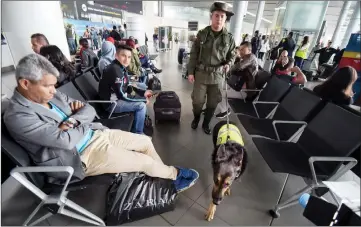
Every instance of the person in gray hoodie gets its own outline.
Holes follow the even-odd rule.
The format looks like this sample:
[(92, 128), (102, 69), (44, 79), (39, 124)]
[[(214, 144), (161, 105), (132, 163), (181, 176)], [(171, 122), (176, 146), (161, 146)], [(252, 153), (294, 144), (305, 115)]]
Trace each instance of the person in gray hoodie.
[(114, 44), (113, 43), (109, 41), (105, 41), (102, 45), (101, 50), (101, 56), (98, 64), (99, 70), (102, 76), (104, 70), (115, 58), (116, 49)]

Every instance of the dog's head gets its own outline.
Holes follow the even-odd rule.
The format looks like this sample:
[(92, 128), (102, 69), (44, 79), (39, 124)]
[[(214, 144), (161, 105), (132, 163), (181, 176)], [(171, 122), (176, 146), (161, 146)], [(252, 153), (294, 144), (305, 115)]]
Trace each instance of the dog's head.
[(213, 203), (217, 205), (222, 201), (225, 191), (232, 185), (233, 181), (237, 178), (242, 174), (245, 167), (243, 164), (243, 160), (246, 156), (245, 152), (244, 147), (239, 144), (235, 143), (228, 142), (223, 145), (216, 146), (212, 156), (213, 175), (214, 181), (214, 186), (212, 192)]

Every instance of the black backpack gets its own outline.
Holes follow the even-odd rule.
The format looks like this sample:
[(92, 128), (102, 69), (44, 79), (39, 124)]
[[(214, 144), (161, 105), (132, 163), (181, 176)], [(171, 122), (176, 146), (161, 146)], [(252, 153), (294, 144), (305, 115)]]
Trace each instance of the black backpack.
[(160, 91), (161, 89), (161, 82), (159, 78), (154, 75), (153, 76), (150, 80), (149, 78), (148, 85), (148, 89), (152, 90), (153, 91)]

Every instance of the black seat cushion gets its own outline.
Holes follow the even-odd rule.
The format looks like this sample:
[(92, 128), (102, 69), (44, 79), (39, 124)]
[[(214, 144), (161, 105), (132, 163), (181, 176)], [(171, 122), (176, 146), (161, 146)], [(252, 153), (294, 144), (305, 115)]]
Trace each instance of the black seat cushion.
[(117, 129), (125, 131), (129, 131), (131, 130), (134, 119), (134, 116), (130, 114), (129, 114), (121, 117), (119, 117), (108, 119), (99, 119), (95, 120), (95, 122), (99, 122), (103, 124), (105, 126), (111, 129)]
[[(277, 140), (277, 137), (273, 127), (272, 122), (275, 120), (271, 119), (260, 119), (255, 117), (244, 115), (237, 115), (238, 118), (245, 129), (250, 135), (258, 135), (270, 138), (271, 139)], [(303, 125), (299, 124), (285, 124), (277, 123), (276, 127), (280, 140), (287, 140)]]
[[(273, 172), (277, 172), (293, 174), (299, 176), (308, 178), (312, 178), (312, 176), (308, 160), (310, 156), (308, 156), (301, 146), (296, 143), (287, 142), (283, 142), (261, 138), (253, 138), (254, 143), (266, 162)], [(331, 173), (322, 171), (317, 165), (315, 168), (318, 179), (327, 179)]]
[(266, 137), (273, 139), (277, 139), (272, 124), (272, 120), (270, 119), (261, 119), (254, 117), (241, 114), (237, 116), (240, 121), (242, 125), (248, 133), (248, 134), (253, 135), (258, 135)]
[[(244, 102), (243, 99), (230, 98), (228, 101), (228, 102), (232, 109), (235, 113), (240, 113), (251, 116), (257, 117), (257, 115), (254, 109), (252, 102)], [(264, 118), (274, 109), (276, 105), (270, 104), (256, 104), (257, 110), (260, 118)]]

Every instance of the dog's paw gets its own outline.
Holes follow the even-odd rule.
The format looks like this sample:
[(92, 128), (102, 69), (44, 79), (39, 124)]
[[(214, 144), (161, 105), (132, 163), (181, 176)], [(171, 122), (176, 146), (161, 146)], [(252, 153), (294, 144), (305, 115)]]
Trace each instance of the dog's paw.
[(224, 195), (226, 196), (230, 196), (231, 195), (231, 191), (229, 187), (225, 192)]
[(205, 218), (208, 222), (209, 221), (213, 220), (216, 209), (216, 204), (215, 206), (212, 202), (209, 207), (206, 216), (205, 214)]

